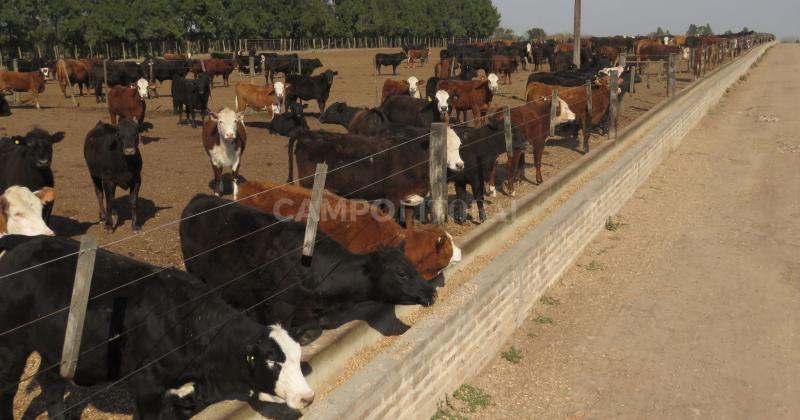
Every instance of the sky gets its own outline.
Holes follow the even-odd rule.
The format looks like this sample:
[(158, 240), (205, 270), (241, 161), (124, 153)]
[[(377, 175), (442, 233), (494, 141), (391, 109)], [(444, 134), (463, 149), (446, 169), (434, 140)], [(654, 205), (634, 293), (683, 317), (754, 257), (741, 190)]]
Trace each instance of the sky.
[[(684, 34), (691, 23), (704, 24), (709, 23), (715, 33), (722, 33), (729, 28), (735, 32), (745, 27), (762, 32), (770, 32), (779, 37), (800, 35), (800, 0), (641, 0), (582, 0), (582, 33), (598, 36), (611, 35), (637, 35), (655, 31), (660, 26), (674, 34)], [(492, 0), (502, 16), (501, 26), (512, 28), (517, 34), (522, 34), (531, 27), (541, 27), (548, 33), (573, 31), (573, 0)]]

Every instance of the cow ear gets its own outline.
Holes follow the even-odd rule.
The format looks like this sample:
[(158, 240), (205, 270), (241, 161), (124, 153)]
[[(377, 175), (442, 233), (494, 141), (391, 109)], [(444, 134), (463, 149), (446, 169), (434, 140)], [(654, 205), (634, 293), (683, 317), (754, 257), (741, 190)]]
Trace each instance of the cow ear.
[(11, 139), (17, 145), (24, 145), (26, 144), (25, 137), (23, 136), (12, 136)]
[(417, 85), (420, 86), (422, 85), (427, 81), (423, 80), (418, 80)]
[(208, 114), (209, 117), (212, 121), (217, 122), (218, 120), (217, 114), (212, 111), (209, 111)]
[(57, 143), (64, 139), (65, 133), (60, 131), (51, 135), (50, 138), (51, 143)]
[(44, 187), (34, 193), (40, 200), (44, 204), (50, 202), (54, 202), (56, 195), (55, 189), (50, 187)]
[(236, 113), (236, 119), (239, 121), (243, 121), (244, 113), (244, 111), (241, 111)]

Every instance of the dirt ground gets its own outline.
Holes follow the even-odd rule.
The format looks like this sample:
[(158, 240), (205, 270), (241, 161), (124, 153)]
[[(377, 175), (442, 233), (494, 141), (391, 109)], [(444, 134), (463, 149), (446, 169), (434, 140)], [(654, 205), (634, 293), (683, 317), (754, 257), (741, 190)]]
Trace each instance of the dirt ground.
[(800, 307), (800, 191), (800, 121), (793, 105), (799, 95), (795, 77), (800, 71), (800, 47), (786, 43), (773, 48), (744, 81), (738, 84), (683, 142), (587, 248), (574, 267), (540, 301), (529, 320), (508, 341), (493, 363), (475, 376), (459, 394), (442, 402), (439, 418), (525, 419), (530, 418), (598, 419), (603, 418), (649, 418), (792, 419), (800, 413), (800, 325), (796, 317)]
[[(212, 170), (200, 141), (200, 128), (193, 129), (187, 125), (176, 125), (177, 117), (172, 114), (169, 81), (159, 88), (162, 98), (149, 100), (146, 121), (154, 126), (142, 137), (141, 150), (144, 162), (143, 179), (139, 202), (139, 219), (143, 226), (143, 234), (132, 235), (126, 193), (118, 190), (116, 203), (123, 221), (113, 234), (105, 234), (98, 222), (98, 206), (82, 154), (83, 138), (98, 121), (109, 121), (105, 103), (96, 104), (93, 96), (76, 97), (80, 107), (73, 107), (70, 99), (63, 97), (56, 82), (50, 81), (40, 99), (44, 110), (38, 111), (29, 104), (12, 108), (13, 116), (0, 119), (0, 135), (23, 134), (35, 125), (51, 131), (65, 131), (66, 139), (54, 147), (53, 167), (58, 196), (51, 225), (58, 235), (77, 237), (85, 233), (97, 235), (101, 244), (116, 243), (108, 249), (155, 264), (182, 266), (176, 222), (185, 204), (196, 193), (211, 193)], [(375, 52), (395, 52), (391, 50), (370, 49), (306, 52), (300, 56), (321, 58), (324, 67), (338, 70), (329, 102), (345, 101), (352, 106), (377, 106), (380, 87), (389, 75), (373, 76), (371, 64)], [(248, 179), (284, 182), (287, 174), (287, 138), (268, 133), (266, 115), (246, 116), (249, 138), (241, 169), (242, 175)], [(644, 82), (637, 86), (637, 94), (626, 96), (619, 121), (621, 128), (665, 98), (665, 81), (652, 77), (649, 89)], [(558, 171), (581, 156), (576, 143), (568, 139), (556, 138), (548, 142), (543, 161), (544, 182)], [(528, 71), (514, 73), (512, 85), (503, 85), (493, 105), (520, 106), (524, 88)], [(108, 418), (110, 412), (130, 413), (126, 392), (116, 391), (111, 397), (98, 400), (102, 412), (86, 411), (84, 417)], [(228, 88), (221, 86), (221, 79), (217, 78), (209, 105), (211, 109), (234, 106), (234, 85), (240, 78), (234, 71)], [(40, 416), (42, 407), (36, 404), (25, 409), (38, 392), (32, 385), (29, 393), (20, 393), (17, 400), (20, 414), (27, 411), (26, 418)], [(404, 79), (413, 74), (423, 80), (433, 74), (433, 58), (426, 66), (412, 69), (401, 66), (395, 79)], [(500, 194), (490, 200), (487, 210), (489, 217), (511, 204), (512, 198)], [(341, 131), (338, 126), (322, 125), (317, 121), (318, 107), (312, 102), (308, 107), (310, 127)], [(460, 226), (450, 222), (445, 228), (457, 237), (467, 231), (475, 224)], [(535, 184), (523, 183), (518, 189), (518, 198), (536, 189)], [(686, 73), (679, 73), (677, 88), (682, 89), (691, 80)], [(35, 371), (36, 358), (31, 358), (27, 375)], [(84, 390), (73, 390), (71, 400), (78, 395), (89, 396)], [(591, 143), (608, 141), (594, 135)], [(256, 75), (256, 83), (264, 84), (263, 75)], [(432, 57), (438, 57), (438, 49), (432, 51)]]

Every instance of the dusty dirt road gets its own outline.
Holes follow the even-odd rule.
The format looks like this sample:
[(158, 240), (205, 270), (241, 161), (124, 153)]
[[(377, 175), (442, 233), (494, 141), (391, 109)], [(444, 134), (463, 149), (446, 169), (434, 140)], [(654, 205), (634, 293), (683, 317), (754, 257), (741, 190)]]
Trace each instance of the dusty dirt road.
[(710, 113), (624, 207), (616, 224), (597, 237), (561, 282), (547, 293), (530, 318), (504, 346), (504, 351), (514, 347), (523, 356), (516, 365), (498, 354), (495, 362), (468, 383), (491, 396), (491, 404), (471, 414), (459, 400), (450, 397), (443, 410), (473, 418), (668, 419), (693, 418), (745, 419), (796, 419), (800, 410), (800, 214), (800, 121), (795, 105), (799, 93), (796, 81), (800, 68), (800, 45), (779, 45)]

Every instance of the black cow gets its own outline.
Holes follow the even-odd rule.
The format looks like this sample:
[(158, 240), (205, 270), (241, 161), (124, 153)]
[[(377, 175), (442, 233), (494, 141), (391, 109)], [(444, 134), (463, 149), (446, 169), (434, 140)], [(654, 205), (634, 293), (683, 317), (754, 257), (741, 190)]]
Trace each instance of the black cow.
[(299, 56), (295, 53), (284, 55), (280, 55), (273, 53), (266, 54), (265, 77), (267, 80), (268, 84), (274, 84), (274, 78), (277, 73), (283, 73), (286, 75), (297, 72)]
[(8, 104), (6, 100), (6, 95), (0, 93), (0, 117), (10, 116), (11, 114), (10, 106)]
[(397, 95), (389, 97), (379, 108), (387, 117), (390, 122), (425, 128), (430, 128), (430, 124), (434, 122), (443, 122), (446, 116), (450, 111), (449, 103), (450, 99), (448, 94), (448, 103), (440, 105), (438, 96), (435, 94), (424, 99), (413, 98), (409, 96)]
[[(179, 229), (183, 254), (187, 271), (220, 291), (222, 298), (236, 308), (249, 309), (248, 314), (261, 324), (278, 322), (289, 327), (292, 334), (305, 344), (318, 337), (328, 320), (365, 301), (375, 301), (393, 304), (411, 304), (432, 305), (436, 296), (435, 288), (421, 277), (400, 247), (387, 247), (372, 253), (354, 254), (319, 231), (312, 260), (301, 263), (301, 252), (306, 223), (282, 219), (249, 207), (208, 195), (199, 195), (194, 197), (183, 211)], [(258, 304), (271, 297), (269, 306)]]
[[(44, 187), (54, 187), (54, 177), (51, 169), (52, 157), (52, 145), (64, 139), (64, 132), (58, 132), (51, 134), (44, 130), (35, 127), (24, 136), (14, 136), (10, 138), (0, 138), (0, 191), (4, 191), (9, 187), (15, 185), (24, 186), (34, 192)], [(53, 209), (54, 202), (49, 202), (43, 208), (43, 219), (48, 222)]]
[(215, 51), (210, 53), (210, 57), (213, 59), (219, 59), (232, 60), (235, 58), (235, 54), (233, 53), (217, 52)]
[[(485, 183), (490, 182), (489, 191), (491, 195), (495, 194), (494, 176), (497, 157), (506, 151), (504, 125), (502, 120), (503, 114), (488, 116), (486, 125), (478, 128), (471, 128), (464, 125), (452, 127), (461, 139), (462, 143), (459, 151), (464, 164), (464, 170), (457, 172), (448, 170), (447, 179), (455, 184), (457, 198), (454, 210), (454, 220), (460, 224), (466, 222), (466, 210), (470, 207), (466, 191), (466, 185), (469, 185), (479, 211), (479, 222), (486, 221), (486, 214), (484, 209), (485, 195)], [(512, 147), (516, 150), (524, 150), (528, 142), (518, 127), (512, 125)]]
[(382, 53), (378, 53), (375, 55), (374, 62), (376, 70), (380, 74), (382, 66), (392, 66), (392, 74), (396, 76), (396, 68), (407, 58), (407, 54), (404, 52), (399, 53), (390, 54)]
[(293, 74), (286, 77), (286, 103), (294, 102), (298, 100), (316, 100), (318, 104), (320, 113), (325, 112), (325, 104), (329, 96), (334, 77), (339, 72), (330, 70), (327, 70), (321, 74), (314, 76)]
[(192, 128), (196, 128), (195, 111), (199, 111), (201, 115), (201, 121), (204, 120), (208, 110), (207, 106), (211, 88), (209, 78), (206, 73), (201, 73), (196, 79), (191, 80), (178, 76), (173, 77), (171, 89), (173, 100), (173, 112), (179, 115), (178, 124), (182, 123), (183, 112), (187, 113), (185, 118), (190, 119)]
[[(301, 409), (312, 402), (314, 394), (301, 374), (299, 345), (279, 326), (263, 327), (224, 302), (193, 276), (173, 268), (163, 269), (100, 249), (96, 255), (91, 296), (83, 330), (80, 359), (73, 381), (80, 386), (90, 386), (124, 379), (135, 403), (137, 418), (151, 420), (160, 419), (164, 401), (173, 397), (194, 402), (175, 414), (186, 419), (211, 403), (229, 398), (248, 399), (252, 395), (264, 400), (284, 400), (290, 408)], [(6, 277), (0, 283), (0, 330), (7, 332), (30, 321), (26, 328), (0, 336), (0, 418), (13, 419), (13, 400), (18, 388), (16, 383), (25, 370), (27, 357), (35, 350), (41, 357), (43, 366), (58, 366), (62, 352), (69, 306), (79, 247), (78, 241), (61, 237), (7, 235), (0, 239), (0, 249), (6, 252), (0, 263), (0, 276)], [(42, 368), (36, 377), (50, 418), (65, 418), (64, 394), (67, 380), (60, 377), (57, 370)], [(32, 322), (43, 314), (55, 314)]]
[(285, 136), (289, 136), (297, 130), (310, 130), (304, 115), (303, 109), (307, 107), (307, 104), (292, 103), (288, 104), (286, 112), (274, 116), (269, 126), (270, 132)]
[(347, 128), (349, 132), (356, 134), (367, 135), (375, 135), (372, 133), (377, 133), (377, 129), (389, 123), (388, 117), (379, 108), (352, 107), (343, 102), (337, 102), (327, 108), (325, 112), (319, 118), (320, 122), (326, 124), (337, 124)]
[[(171, 80), (176, 77), (185, 78), (192, 66), (192, 60), (168, 60), (147, 58), (141, 65), (142, 74), (152, 83), (156, 81), (162, 83), (166, 80)], [(153, 89), (154, 96), (158, 97), (157, 91)], [(152, 70), (152, 79), (151, 76), (151, 68)]]
[(551, 72), (556, 72), (572, 70), (576, 68), (573, 62), (573, 52), (562, 51), (561, 52), (555, 53), (548, 57), (549, 65)]
[(117, 213), (114, 204), (115, 191), (117, 186), (129, 191), (129, 199), (133, 232), (140, 230), (137, 220), (137, 202), (141, 181), (142, 159), (138, 148), (139, 130), (138, 124), (126, 118), (122, 118), (116, 126), (100, 122), (87, 134), (84, 146), (84, 155), (95, 190), (99, 207), (99, 220), (105, 222), (105, 231), (110, 234), (116, 227), (112, 220)]
[(103, 92), (104, 76), (105, 73), (108, 79), (106, 85), (108, 87), (119, 85), (127, 86), (135, 83), (140, 78), (150, 76), (143, 72), (141, 65), (131, 62), (124, 62), (106, 61), (106, 72), (104, 73), (103, 64), (93, 64), (92, 69), (91, 80), (92, 86), (95, 92), (96, 102), (99, 103), (106, 99)]

